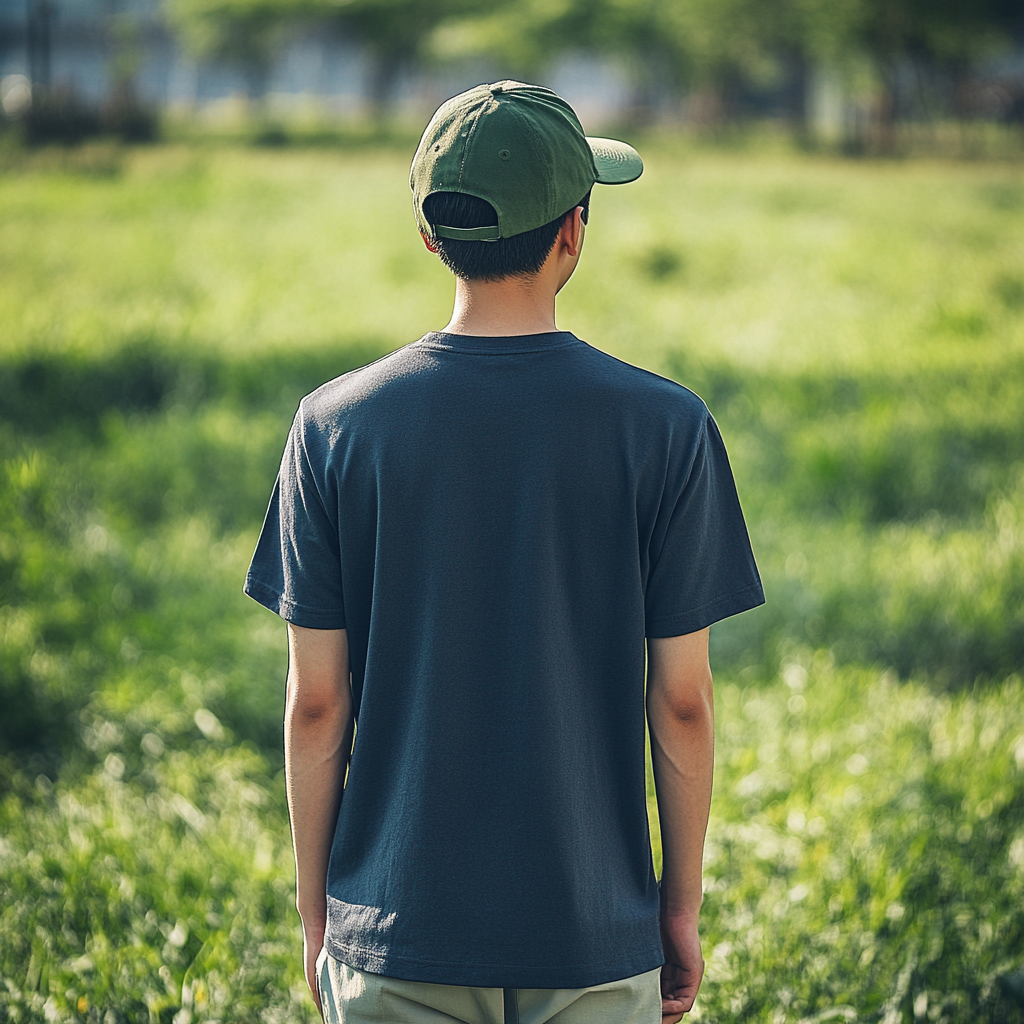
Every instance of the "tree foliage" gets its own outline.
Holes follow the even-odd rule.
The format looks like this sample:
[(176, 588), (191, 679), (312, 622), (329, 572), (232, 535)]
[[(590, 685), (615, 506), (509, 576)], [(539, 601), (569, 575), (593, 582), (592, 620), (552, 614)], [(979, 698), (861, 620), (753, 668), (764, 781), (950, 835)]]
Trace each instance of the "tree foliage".
[(395, 82), (400, 71), (428, 57), (427, 44), (434, 29), (445, 20), (470, 14), (483, 6), (481, 0), (433, 0), (429, 4), (419, 0), (308, 0), (313, 13), (352, 35), (366, 47), (372, 60), (369, 94), (372, 110), (378, 116), (386, 111), (393, 94)]
[(775, 84), (794, 74), (802, 90), (807, 69), (816, 64), (839, 66), (867, 58), (884, 86), (897, 62), (908, 59), (952, 70), (1024, 38), (1024, 10), (1016, 0), (603, 0), (518, 0), (495, 8), (485, 8), (445, 20), (433, 34), (431, 52), (437, 60), (487, 54), (516, 73), (535, 75), (568, 49), (616, 56), (630, 72), (639, 97), (652, 89), (724, 91)]
[(197, 58), (223, 61), (238, 67), (244, 72), (249, 97), (257, 99), (262, 97), (273, 61), (281, 42), (283, 27), (303, 16), (302, 5), (296, 0), (165, 0), (168, 19), (188, 50)]
[(362, 44), (372, 62), (368, 93), (375, 113), (385, 112), (401, 70), (427, 62), (443, 65), (473, 57), (491, 60), (502, 73), (537, 78), (568, 50), (602, 54), (620, 60), (632, 78), (638, 108), (650, 104), (653, 95), (701, 90), (727, 94), (793, 80), (796, 116), (800, 118), (808, 68), (823, 63), (836, 67), (860, 58), (873, 66), (883, 90), (891, 93), (894, 70), (901, 61), (913, 61), (954, 72), (1024, 36), (1024, 8), (1018, 0), (514, 0), (497, 6), (480, 0), (197, 0), (166, 0), (170, 20), (195, 55), (232, 62), (245, 70), (252, 95), (261, 94), (284, 25), (313, 21), (338, 30)]

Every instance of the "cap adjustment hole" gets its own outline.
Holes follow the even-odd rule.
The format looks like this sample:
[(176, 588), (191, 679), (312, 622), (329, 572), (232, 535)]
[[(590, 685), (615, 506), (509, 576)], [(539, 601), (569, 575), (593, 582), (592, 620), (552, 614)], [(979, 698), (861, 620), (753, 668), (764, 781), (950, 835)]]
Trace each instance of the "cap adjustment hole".
[(501, 160), (508, 160), (510, 157), (510, 151), (507, 149), (499, 150), (498, 155)]

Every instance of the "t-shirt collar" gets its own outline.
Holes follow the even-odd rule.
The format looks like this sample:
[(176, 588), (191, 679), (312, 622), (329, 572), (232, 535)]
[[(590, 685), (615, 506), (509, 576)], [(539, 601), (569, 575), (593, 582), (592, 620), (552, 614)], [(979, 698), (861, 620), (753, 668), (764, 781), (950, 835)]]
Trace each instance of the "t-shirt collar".
[(420, 339), (418, 344), (424, 347), (437, 348), (460, 352), (494, 354), (505, 354), (534, 352), (563, 347), (579, 341), (571, 332), (556, 331), (543, 333), (517, 336), (478, 336), (437, 332), (430, 332)]

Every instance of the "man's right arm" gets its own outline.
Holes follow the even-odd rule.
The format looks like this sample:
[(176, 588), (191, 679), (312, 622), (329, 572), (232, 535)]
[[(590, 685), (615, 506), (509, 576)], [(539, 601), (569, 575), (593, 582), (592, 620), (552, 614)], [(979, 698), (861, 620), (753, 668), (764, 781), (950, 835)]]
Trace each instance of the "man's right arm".
[(319, 1009), (314, 966), (324, 940), (327, 910), (326, 882), (329, 859), (353, 735), (352, 700), (349, 679), (349, 656), (346, 630), (308, 629), (289, 624), (289, 667), (284, 729), (286, 786), (296, 866), (296, 903), (303, 925), (305, 977)]
[(691, 1009), (704, 972), (697, 927), (702, 897), (702, 858), (712, 790), (714, 733), (712, 676), (708, 659), (708, 628), (676, 638), (648, 638), (647, 714), (662, 840), (661, 927), (665, 958), (661, 979), (664, 1024), (673, 1024)]

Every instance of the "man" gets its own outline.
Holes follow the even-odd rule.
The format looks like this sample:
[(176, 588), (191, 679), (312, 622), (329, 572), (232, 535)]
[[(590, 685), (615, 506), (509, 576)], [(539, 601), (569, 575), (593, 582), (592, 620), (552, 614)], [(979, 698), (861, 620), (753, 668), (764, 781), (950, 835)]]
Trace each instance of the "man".
[[(456, 273), (455, 306), (450, 324), (372, 364), (331, 381), (301, 402), (245, 590), (288, 621), (290, 659), (285, 727), (286, 770), (308, 982), (328, 1021), (608, 1024), (678, 1021), (692, 1006), (703, 972), (697, 925), (701, 896), (701, 857), (711, 792), (713, 732), (708, 626), (764, 601), (721, 437), (703, 402), (680, 386), (603, 354), (555, 326), (555, 298), (581, 257), (592, 185), (626, 183), (641, 174), (641, 158), (624, 143), (586, 138), (571, 108), (549, 90), (506, 81), (470, 90), (443, 104), (427, 127), (413, 161), (410, 186), (423, 241)], [(663, 839), (664, 867), (660, 890), (652, 864), (645, 803), (645, 637), (646, 701)]]

